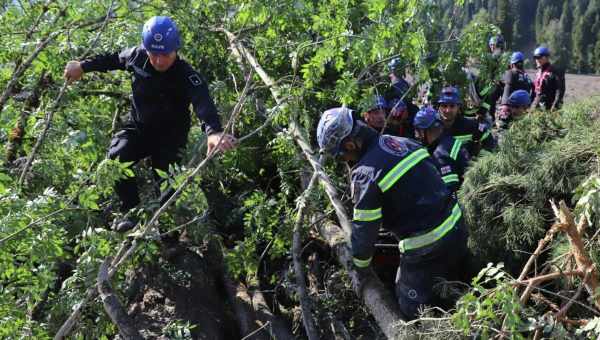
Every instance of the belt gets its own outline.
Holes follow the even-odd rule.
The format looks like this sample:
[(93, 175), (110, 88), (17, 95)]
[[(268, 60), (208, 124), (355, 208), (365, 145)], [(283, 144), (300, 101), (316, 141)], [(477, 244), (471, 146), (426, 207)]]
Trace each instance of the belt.
[(407, 251), (424, 247), (434, 243), (442, 238), (455, 227), (462, 215), (462, 212), (457, 202), (452, 210), (451, 214), (438, 226), (426, 233), (421, 235), (404, 239), (399, 242), (399, 249), (402, 254)]

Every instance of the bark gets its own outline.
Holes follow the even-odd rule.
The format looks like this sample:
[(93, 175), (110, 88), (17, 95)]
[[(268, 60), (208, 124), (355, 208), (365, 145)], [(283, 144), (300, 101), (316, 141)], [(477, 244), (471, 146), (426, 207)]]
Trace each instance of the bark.
[(304, 218), (305, 211), (307, 206), (306, 202), (316, 183), (318, 177), (316, 172), (312, 177), (306, 189), (298, 202), (299, 208), (293, 232), (293, 244), (292, 251), (295, 276), (298, 295), (302, 312), (302, 319), (306, 334), (309, 340), (319, 340), (319, 332), (316, 326), (311, 310), (312, 302), (307, 292), (305, 277), (304, 265), (301, 260), (302, 243), (301, 238), (301, 229)]
[(14, 128), (11, 132), (6, 148), (6, 157), (8, 162), (11, 163), (16, 159), (21, 145), (26, 132), (27, 120), (31, 112), (37, 109), (40, 103), (39, 100), (43, 87), (48, 85), (48, 81), (49, 77), (46, 77), (46, 71), (44, 70), (41, 74), (29, 97), (28, 97), (16, 123)]
[(104, 306), (105, 310), (113, 322), (119, 330), (120, 336), (124, 339), (135, 339), (133, 340), (143, 339), (139, 332), (135, 326), (133, 321), (129, 316), (116, 295), (113, 291), (109, 281), (108, 267), (111, 259), (107, 257), (100, 267), (97, 278), (98, 291)]
[(247, 339), (256, 340), (265, 340), (269, 339), (268, 334), (263, 330), (258, 331), (261, 327), (260, 323), (257, 321), (256, 316), (252, 307), (252, 299), (248, 293), (247, 288), (242, 283), (233, 281), (230, 276), (224, 273), (223, 280), (229, 300), (232, 305), (240, 331), (242, 336), (252, 335), (247, 337)]
[[(553, 202), (553, 207), (556, 216), (564, 226), (563, 230), (567, 235), (571, 248), (571, 252), (575, 259), (578, 270), (584, 273), (590, 271), (589, 278), (583, 282), (590, 296), (593, 297), (596, 308), (600, 309), (600, 297), (596, 293), (598, 290), (598, 274), (595, 266), (588, 255), (583, 242), (582, 236), (579, 231), (572, 213), (566, 205), (564, 201), (560, 201), (558, 210)], [(578, 228), (582, 230), (584, 228)]]
[(273, 314), (267, 304), (262, 292), (256, 287), (252, 295), (252, 303), (253, 307), (256, 312), (258, 319), (262, 322), (262, 326), (270, 332), (271, 337), (277, 340), (294, 339), (294, 338), (287, 324), (279, 317)]
[(356, 294), (361, 297), (385, 335), (390, 339), (394, 337), (394, 333), (393, 329), (395, 324), (402, 320), (397, 304), (393, 295), (383, 287), (383, 285), (372, 271), (367, 275), (362, 275), (355, 271), (352, 262), (352, 256), (349, 249), (346, 245), (342, 229), (330, 222), (326, 222), (321, 225), (321, 234), (326, 240), (335, 252), (338, 260), (347, 271), (353, 282), (354, 289)]

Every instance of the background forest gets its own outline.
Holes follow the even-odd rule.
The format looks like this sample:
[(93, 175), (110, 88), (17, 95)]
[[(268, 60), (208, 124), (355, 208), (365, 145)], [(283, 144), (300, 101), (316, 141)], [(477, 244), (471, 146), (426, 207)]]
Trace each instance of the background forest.
[[(595, 0), (473, 0), (465, 3), (462, 25), (466, 25), (475, 19), (484, 22), (493, 22), (502, 30), (509, 50), (520, 50), (530, 57), (537, 45), (544, 44), (550, 48), (554, 56), (554, 62), (566, 68), (568, 72), (577, 73), (600, 73), (600, 2)], [(455, 5), (456, 1), (440, 0), (432, 1), (449, 11)], [(450, 20), (451, 16), (446, 16), (444, 20)]]
[[(463, 64), (488, 58), (487, 40), (502, 29), (512, 45), (529, 52), (538, 41), (565, 48), (569, 69), (579, 72), (596, 72), (596, 26), (595, 1), (510, 1), (254, 0), (144, 0), (0, 1), (0, 196), (0, 339), (60, 339), (159, 338), (182, 339), (401, 338), (408, 336), (449, 339), (467, 337), (597, 336), (600, 332), (597, 287), (590, 284), (599, 255), (597, 215), (600, 207), (598, 98), (573, 102), (554, 116), (530, 115), (508, 132), (506, 146), (481, 158), (469, 173), (460, 196), (472, 234), (471, 248), (485, 268), (469, 287), (460, 287), (464, 297), (452, 311), (430, 311), (418, 326), (400, 321), (391, 289), (396, 264), (375, 268), (381, 276), (360, 277), (351, 267), (345, 242), (350, 228), (346, 212), (351, 207), (346, 168), (320, 159), (313, 136), (322, 110), (342, 104), (361, 109), (388, 86), (387, 62), (400, 56), (415, 85), (466, 84)], [(133, 169), (105, 158), (111, 135), (120, 128), (129, 109), (130, 77), (124, 72), (86, 74), (80, 82), (68, 86), (61, 77), (66, 62), (139, 44), (142, 24), (153, 15), (171, 15), (184, 36), (180, 55), (204, 75), (227, 130), (239, 138), (239, 147), (222, 155), (206, 155), (205, 137), (195, 117), (183, 162), (162, 174), (163, 188), (177, 189), (175, 198), (160, 207), (153, 175), (144, 161)], [(143, 202), (136, 212), (143, 222), (126, 236), (109, 230), (115, 217), (113, 183), (133, 173), (139, 175)], [(569, 216), (588, 223), (577, 231), (584, 240), (577, 249), (592, 263), (571, 255), (571, 239), (555, 228), (529, 266), (525, 264), (556, 218), (565, 227)], [(569, 44), (551, 40), (550, 28), (569, 33)], [(532, 19), (513, 14), (518, 4), (531, 5)], [(537, 275), (555, 275), (536, 290)], [(549, 200), (565, 201), (556, 217)]]

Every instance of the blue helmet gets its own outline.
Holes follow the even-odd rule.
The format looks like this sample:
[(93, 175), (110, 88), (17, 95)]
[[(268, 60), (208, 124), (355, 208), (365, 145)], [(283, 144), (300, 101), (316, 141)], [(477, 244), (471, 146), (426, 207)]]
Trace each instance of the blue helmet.
[(510, 95), (508, 99), (508, 105), (511, 106), (515, 107), (524, 106), (528, 107), (531, 103), (531, 99), (529, 94), (527, 91), (523, 90), (517, 90)]
[(437, 103), (440, 104), (457, 104), (457, 105), (461, 104), (460, 95), (459, 91), (456, 87), (450, 86), (443, 88), (440, 96), (438, 99)]
[(400, 58), (393, 58), (388, 64), (388, 68), (389, 72), (395, 72), (400, 70), (402, 66), (402, 62), (401, 62)]
[(321, 151), (336, 156), (340, 153), (342, 141), (351, 134), (353, 128), (354, 122), (351, 110), (345, 107), (339, 107), (330, 109), (324, 112), (319, 122), (317, 130), (317, 141)]
[(396, 110), (403, 111), (407, 110), (407, 106), (406, 103), (402, 100), (398, 99), (394, 99), (390, 101), (390, 106), (392, 110)]
[(494, 45), (498, 46), (499, 45), (503, 45), (505, 41), (502, 35), (497, 35), (490, 37), (488, 44), (489, 45)]
[(367, 109), (367, 111), (372, 111), (382, 109), (386, 110), (391, 108), (388, 102), (389, 101), (386, 101), (384, 97), (380, 95), (376, 95), (375, 97), (374, 95), (373, 101)]
[(550, 56), (550, 51), (547, 47), (539, 46), (541, 47), (536, 48), (534, 52), (534, 57), (537, 58), (545, 56), (548, 57)]
[(436, 127), (443, 126), (443, 123), (439, 114), (437, 110), (436, 110), (431, 107), (424, 107), (418, 111), (414, 118), (413, 123), (414, 127), (418, 129), (424, 130), (428, 129), (432, 127)]
[(155, 16), (151, 18), (144, 24), (142, 34), (142, 46), (148, 51), (152, 53), (162, 53), (166, 54), (179, 49), (181, 45), (179, 30), (171, 18), (164, 16)]
[(525, 58), (524, 59), (524, 54), (521, 52), (514, 52), (511, 57), (510, 62), (512, 64), (516, 64), (520, 62), (523, 62)]

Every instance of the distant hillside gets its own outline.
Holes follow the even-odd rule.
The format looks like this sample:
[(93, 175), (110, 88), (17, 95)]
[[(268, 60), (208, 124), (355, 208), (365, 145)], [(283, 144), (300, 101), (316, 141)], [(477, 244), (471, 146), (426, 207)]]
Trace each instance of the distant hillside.
[[(460, 23), (463, 27), (474, 19), (489, 20), (501, 28), (510, 50), (520, 50), (530, 57), (536, 45), (547, 45), (553, 52), (554, 61), (574, 73), (600, 73), (600, 17), (600, 0), (472, 0), (465, 1), (462, 19)], [(456, 5), (457, 1), (445, 0), (433, 0), (448, 11)], [(455, 20), (450, 16), (445, 20)]]

